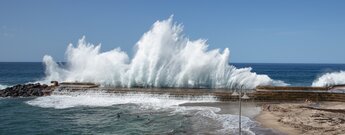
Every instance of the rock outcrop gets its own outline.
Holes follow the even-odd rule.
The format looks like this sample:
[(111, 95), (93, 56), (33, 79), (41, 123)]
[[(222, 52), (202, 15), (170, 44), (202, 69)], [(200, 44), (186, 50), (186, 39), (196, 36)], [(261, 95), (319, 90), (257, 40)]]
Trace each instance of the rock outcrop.
[(39, 96), (43, 96), (50, 95), (53, 90), (54, 90), (54, 86), (49, 86), (45, 84), (36, 83), (34, 84), (19, 84), (12, 87), (9, 87), (2, 90), (0, 90), (0, 97), (24, 97)]

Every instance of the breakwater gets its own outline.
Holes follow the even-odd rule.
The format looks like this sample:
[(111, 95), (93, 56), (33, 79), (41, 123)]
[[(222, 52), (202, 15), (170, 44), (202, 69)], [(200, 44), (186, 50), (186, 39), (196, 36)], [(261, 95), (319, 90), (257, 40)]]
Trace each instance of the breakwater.
[[(307, 101), (336, 101), (345, 102), (345, 91), (341, 85), (337, 86), (327, 87), (283, 87), (263, 86), (259, 86), (254, 90), (242, 90), (246, 92), (246, 93), (241, 92), (249, 97), (248, 101)], [(172, 97), (199, 96), (212, 95), (220, 101), (237, 101), (240, 96), (234, 96), (232, 92), (240, 92), (241, 90), (215, 89), (201, 89), (179, 88), (121, 88), (103, 87), (85, 88), (83, 87), (60, 87), (59, 91), (69, 91), (73, 92), (78, 91), (87, 91), (91, 90), (98, 91), (102, 91), (110, 93), (117, 93), (121, 94), (128, 93), (136, 93), (159, 94), (167, 94)]]
[[(38, 84), (32, 84), (18, 85), (11, 87), (5, 89), (0, 91), (0, 97), (18, 97), (41, 96), (48, 96), (54, 92), (54, 91), (59, 92), (63, 91), (67, 92), (94, 91), (103, 91), (107, 93), (116, 93), (121, 94), (132, 93), (159, 94), (166, 94), (172, 97), (184, 97), (203, 96), (208, 95), (213, 96), (220, 101), (237, 101), (239, 97), (232, 94), (235, 92), (239, 93), (242, 90), (216, 89), (201, 89), (179, 88), (125, 88), (103, 87), (99, 87), (98, 85), (91, 83), (63, 83), (59, 84), (55, 81), (51, 86)], [(258, 87), (254, 90), (243, 90), (242, 95), (246, 95), (250, 98), (244, 100), (251, 101), (317, 101), (336, 101), (345, 102), (345, 90), (343, 85), (336, 85), (329, 87), (289, 87), (261, 86)]]

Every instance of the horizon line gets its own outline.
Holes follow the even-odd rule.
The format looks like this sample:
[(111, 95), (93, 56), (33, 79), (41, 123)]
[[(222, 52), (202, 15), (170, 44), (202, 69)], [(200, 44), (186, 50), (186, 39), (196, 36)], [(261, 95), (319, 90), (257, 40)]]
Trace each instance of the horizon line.
[[(302, 63), (304, 62), (229, 62), (229, 64), (345, 64), (345, 63), (320, 63), (308, 62)], [(43, 63), (43, 61), (0, 61), (0, 63)], [(64, 61), (57, 61), (57, 63), (67, 63)]]

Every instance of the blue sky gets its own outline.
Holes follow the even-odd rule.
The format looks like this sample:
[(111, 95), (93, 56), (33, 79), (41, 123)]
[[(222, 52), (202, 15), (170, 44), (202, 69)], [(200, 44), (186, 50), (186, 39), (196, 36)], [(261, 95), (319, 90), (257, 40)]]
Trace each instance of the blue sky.
[(345, 63), (345, 1), (339, 0), (259, 0), (249, 1), (245, 0), (211, 1), (194, 0), (187, 1), (183, 0), (171, 1), (164, 0), (146, 1), (132, 1), (128, 0), (108, 1), (67, 0), (53, 1), (33, 0), (29, 1), (19, 0), (0, 0), (0, 61), (22, 61), (26, 62), (41, 61), (44, 54), (49, 54), (59, 61), (63, 61), (65, 49), (69, 43), (76, 43), (84, 34), (89, 42), (97, 44), (101, 43), (104, 51), (118, 47), (132, 55), (134, 51), (133, 46), (140, 38), (144, 32), (148, 31), (155, 21), (166, 19), (173, 14), (175, 21), (184, 25), (184, 34), (191, 39), (196, 39), (200, 38), (207, 39), (211, 49), (218, 48), (230, 48), (231, 54), (230, 62), (299, 63)]

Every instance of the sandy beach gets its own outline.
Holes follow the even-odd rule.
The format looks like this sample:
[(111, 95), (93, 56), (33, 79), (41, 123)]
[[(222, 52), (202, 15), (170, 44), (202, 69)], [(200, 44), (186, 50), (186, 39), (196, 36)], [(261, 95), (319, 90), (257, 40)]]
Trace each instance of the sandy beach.
[(268, 103), (262, 104), (262, 112), (254, 118), (264, 127), (274, 129), (288, 135), (297, 135), (301, 134), (308, 135), (322, 135), (326, 134), (333, 135), (345, 134), (345, 104), (341, 102), (327, 102), (313, 103), (308, 102), (304, 103)]

